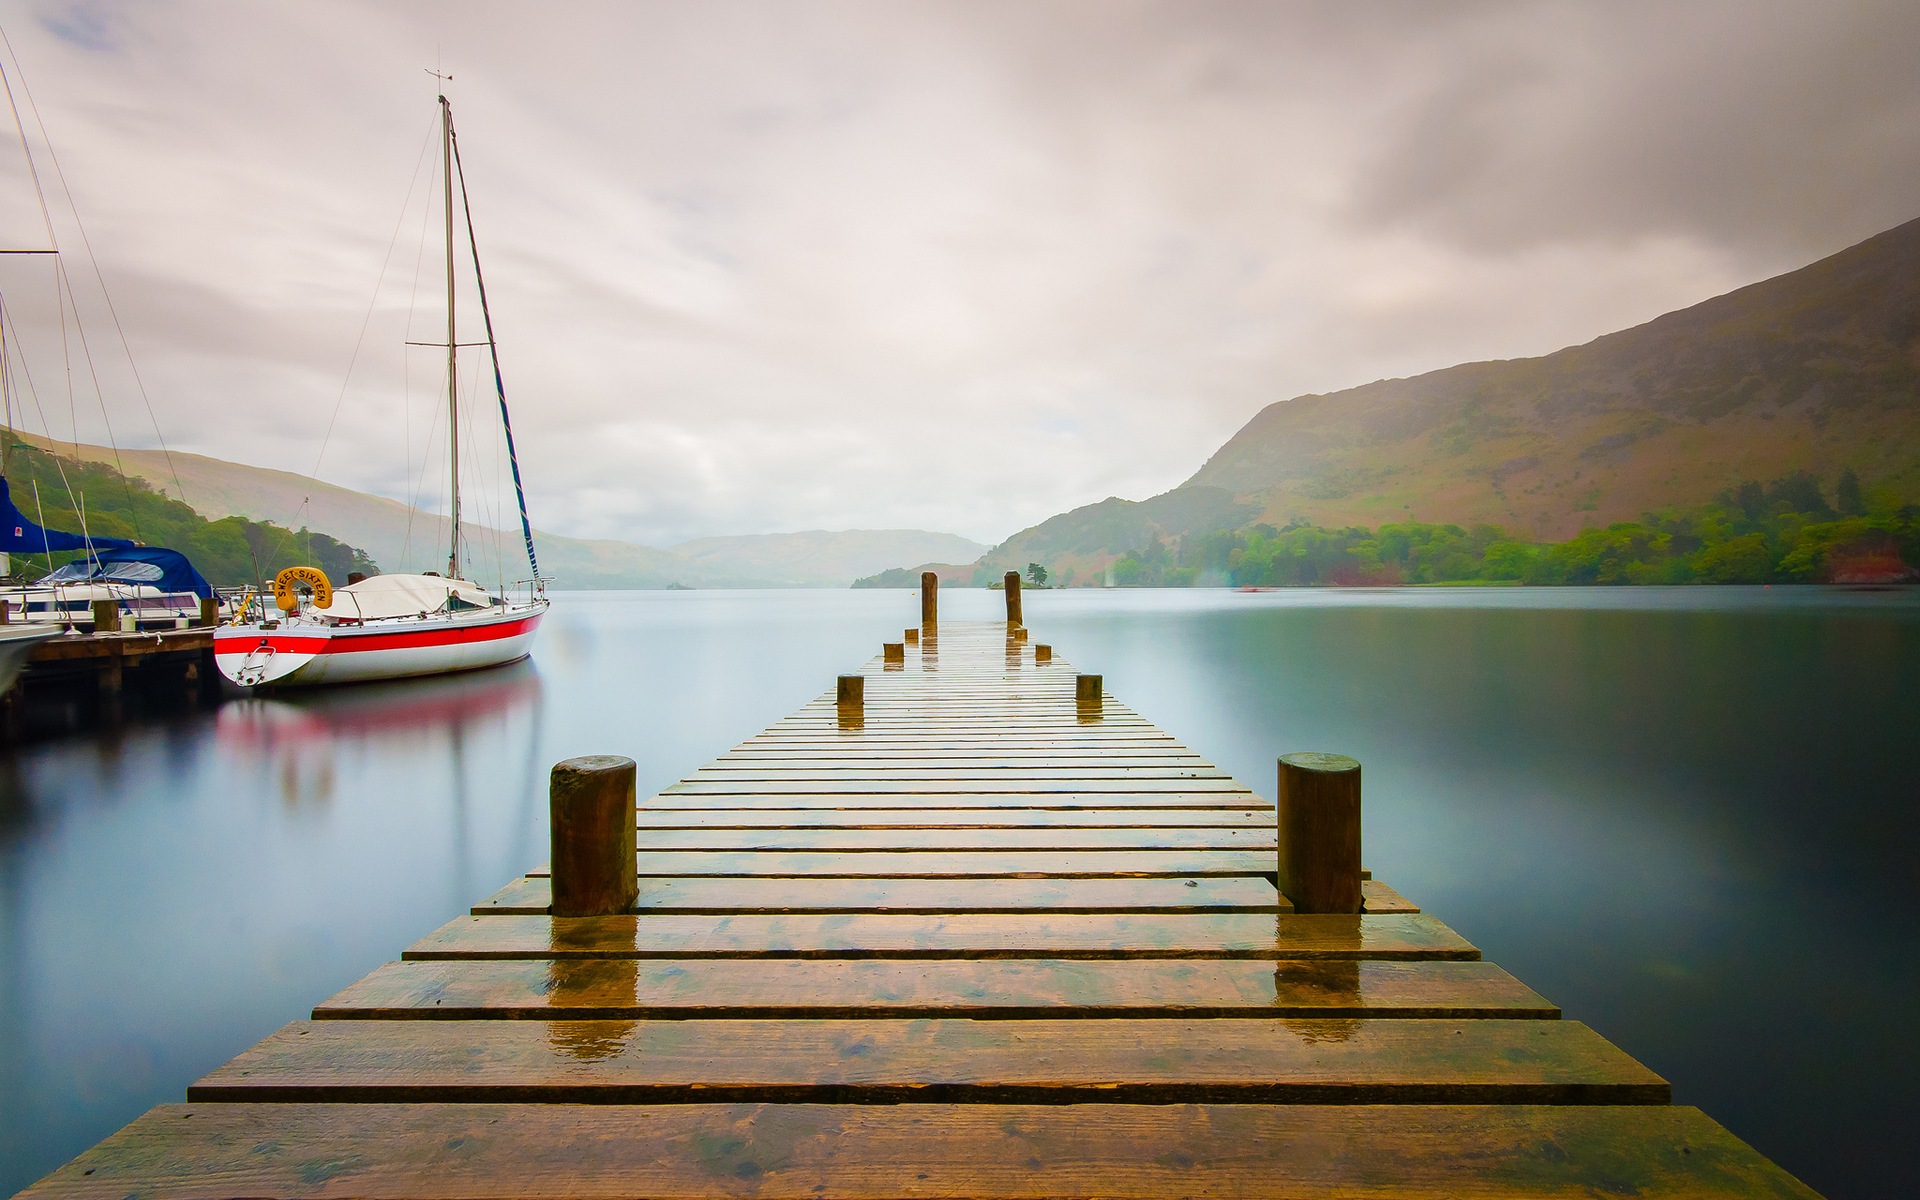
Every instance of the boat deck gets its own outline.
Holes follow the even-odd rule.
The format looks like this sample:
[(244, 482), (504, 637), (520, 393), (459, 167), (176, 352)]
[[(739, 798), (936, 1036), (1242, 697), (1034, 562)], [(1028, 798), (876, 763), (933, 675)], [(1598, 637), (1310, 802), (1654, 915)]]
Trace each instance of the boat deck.
[(1277, 889), (1274, 806), (1118, 702), (1076, 706), (1075, 671), (999, 623), (949, 623), (892, 662), (869, 661), (857, 717), (826, 694), (640, 806), (636, 911), (604, 917), (550, 917), (545, 872), (520, 878), (191, 1087), (187, 1103), (158, 1107), (23, 1194), (39, 1200), (138, 1197), (1271, 1197), (1808, 1196), (1813, 1194), (1695, 1108), (1671, 1105), (1667, 1082), (1514, 978), (1385, 883), (1367, 879), (1361, 915), (1299, 915)]

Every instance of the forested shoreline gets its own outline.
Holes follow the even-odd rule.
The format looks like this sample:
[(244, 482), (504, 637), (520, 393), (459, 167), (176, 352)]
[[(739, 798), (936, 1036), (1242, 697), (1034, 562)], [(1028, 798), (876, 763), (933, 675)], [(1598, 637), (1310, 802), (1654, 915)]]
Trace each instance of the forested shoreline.
[(1530, 542), (1497, 527), (1402, 522), (1371, 529), (1255, 526), (1167, 543), (1156, 541), (1115, 561), (1112, 571), (1114, 586), (1243, 586), (1436, 584), (1631, 585), (1901, 582), (1920, 577), (1920, 507), (1888, 493), (1865, 493), (1850, 471), (1838, 478), (1830, 497), (1815, 478), (1802, 471), (1768, 483), (1747, 482), (1706, 506), (1646, 514), (1640, 521), (1587, 529), (1562, 542)]

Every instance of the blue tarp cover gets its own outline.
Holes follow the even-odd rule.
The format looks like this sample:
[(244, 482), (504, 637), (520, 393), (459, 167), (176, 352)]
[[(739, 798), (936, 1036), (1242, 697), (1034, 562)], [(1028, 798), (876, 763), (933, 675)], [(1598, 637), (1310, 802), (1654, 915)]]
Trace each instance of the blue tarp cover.
[(115, 583), (151, 586), (164, 593), (192, 593), (204, 599), (215, 597), (213, 588), (182, 553), (166, 548), (145, 546), (100, 551), (90, 559), (77, 560), (59, 568), (40, 582), (46, 584)]
[(89, 545), (98, 550), (134, 548), (135, 542), (123, 539), (96, 537), (90, 539), (77, 534), (45, 529), (26, 518), (12, 501), (7, 480), (0, 476), (0, 552), (15, 553), (44, 553), (87, 549)]

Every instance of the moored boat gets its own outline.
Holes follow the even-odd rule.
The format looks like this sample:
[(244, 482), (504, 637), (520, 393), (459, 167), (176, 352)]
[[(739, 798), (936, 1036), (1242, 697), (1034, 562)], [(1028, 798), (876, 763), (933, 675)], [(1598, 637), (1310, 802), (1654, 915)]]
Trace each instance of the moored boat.
[(215, 634), (215, 661), (224, 677), (243, 687), (331, 684), (436, 675), (502, 665), (527, 657), (548, 603), (535, 552), (477, 248), (469, 215), (465, 231), (485, 334), (498, 406), (531, 576), (523, 599), (508, 599), (504, 585), (493, 592), (463, 576), (460, 469), (459, 347), (458, 328), (455, 283), (455, 188), (459, 188), (461, 214), (469, 214), (450, 105), (445, 95), (440, 96), (446, 268), (446, 342), (446, 404), (451, 536), (445, 574), (381, 574), (336, 588), (317, 567), (290, 567), (275, 578), (272, 596), (280, 616), (269, 615), (261, 596), (259, 618), (220, 627)]
[(277, 620), (223, 626), (215, 631), (215, 659), (223, 675), (241, 686), (326, 684), (434, 675), (502, 665), (527, 657), (549, 601), (535, 593), (519, 603), (493, 594), (471, 581), (428, 575), (379, 575), (335, 590), (326, 585), (323, 575)]

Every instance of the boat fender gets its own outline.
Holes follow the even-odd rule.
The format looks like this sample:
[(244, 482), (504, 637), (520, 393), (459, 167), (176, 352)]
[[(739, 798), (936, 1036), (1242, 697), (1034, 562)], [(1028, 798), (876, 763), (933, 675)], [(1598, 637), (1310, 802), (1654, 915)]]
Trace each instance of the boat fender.
[(273, 588), (276, 606), (283, 612), (294, 612), (299, 606), (299, 589), (303, 586), (311, 590), (314, 607), (322, 610), (330, 608), (332, 600), (332, 587), (325, 573), (317, 567), (293, 566), (284, 569), (275, 576)]

